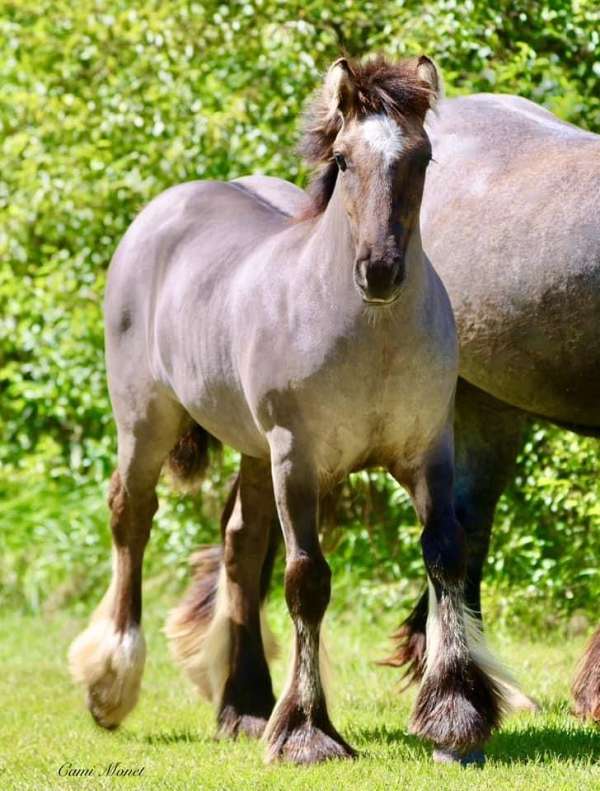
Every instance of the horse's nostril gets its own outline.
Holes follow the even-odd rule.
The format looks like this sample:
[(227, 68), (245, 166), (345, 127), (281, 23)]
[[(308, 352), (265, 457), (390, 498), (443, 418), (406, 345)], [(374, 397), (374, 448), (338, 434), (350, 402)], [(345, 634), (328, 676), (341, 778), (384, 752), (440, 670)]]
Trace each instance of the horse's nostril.
[(377, 290), (385, 289), (389, 287), (393, 279), (394, 272), (394, 268), (382, 261), (370, 262), (370, 264), (366, 270), (366, 279), (370, 288)]

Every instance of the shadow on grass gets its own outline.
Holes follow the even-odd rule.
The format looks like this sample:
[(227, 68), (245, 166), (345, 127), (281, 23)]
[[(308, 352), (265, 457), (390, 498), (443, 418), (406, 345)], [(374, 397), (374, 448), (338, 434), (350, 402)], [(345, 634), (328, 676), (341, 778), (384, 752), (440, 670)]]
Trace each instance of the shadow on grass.
[(214, 732), (208, 733), (204, 733), (189, 729), (174, 730), (152, 733), (140, 734), (136, 736), (132, 735), (131, 738), (137, 741), (154, 746), (162, 745), (191, 744), (210, 744), (214, 745), (253, 744), (257, 743), (257, 740), (241, 735), (236, 739), (231, 739), (218, 737)]
[[(584, 763), (600, 763), (600, 727), (588, 726), (569, 728), (529, 725), (522, 729), (497, 733), (486, 750), (487, 755), (493, 762), (506, 765), (537, 763), (553, 760), (558, 761), (580, 761)], [(385, 745), (401, 744), (409, 749), (414, 758), (426, 760), (431, 757), (431, 745), (399, 728), (389, 727), (383, 725), (370, 728), (359, 728), (351, 730), (347, 735), (363, 757), (374, 756), (376, 745)]]
[(553, 760), (576, 760), (595, 763), (600, 762), (600, 729), (593, 726), (569, 729), (557, 727), (532, 725), (520, 730), (501, 732), (496, 734), (487, 751), (489, 758), (499, 763), (508, 765)]
[(174, 745), (184, 743), (204, 744), (214, 741), (213, 737), (209, 735), (200, 733), (191, 729), (175, 729), (152, 733), (134, 733), (136, 732), (122, 733), (126, 740), (140, 742), (153, 746), (168, 745)]
[(361, 756), (368, 757), (373, 755), (375, 745), (390, 745), (401, 744), (409, 748), (415, 757), (421, 759), (427, 758), (431, 751), (423, 740), (406, 732), (406, 730), (399, 727), (390, 727), (383, 724), (377, 726), (362, 728), (350, 728), (346, 734), (351, 742), (358, 750)]
[[(541, 763), (548, 761), (580, 761), (584, 763), (600, 763), (600, 727), (588, 726), (569, 728), (528, 725), (521, 729), (497, 733), (486, 750), (487, 757), (495, 763), (506, 765)], [(381, 747), (401, 744), (407, 748), (416, 760), (429, 760), (431, 755), (431, 746), (419, 738), (408, 733), (400, 727), (390, 727), (384, 724), (372, 727), (359, 728), (349, 728), (346, 736), (357, 749), (361, 758), (375, 758)], [(190, 729), (173, 730), (142, 734), (129, 733), (126, 738), (153, 746), (164, 746), (182, 744), (214, 744), (221, 741), (211, 734), (206, 734)]]

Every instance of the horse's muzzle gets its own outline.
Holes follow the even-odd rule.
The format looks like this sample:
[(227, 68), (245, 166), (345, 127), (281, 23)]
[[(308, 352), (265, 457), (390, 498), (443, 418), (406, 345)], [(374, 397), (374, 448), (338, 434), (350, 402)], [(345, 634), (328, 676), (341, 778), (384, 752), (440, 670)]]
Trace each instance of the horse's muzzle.
[(390, 305), (398, 298), (404, 277), (404, 262), (402, 258), (396, 257), (390, 261), (384, 260), (373, 260), (369, 258), (358, 259), (355, 264), (354, 275), (355, 284), (364, 302), (374, 305)]

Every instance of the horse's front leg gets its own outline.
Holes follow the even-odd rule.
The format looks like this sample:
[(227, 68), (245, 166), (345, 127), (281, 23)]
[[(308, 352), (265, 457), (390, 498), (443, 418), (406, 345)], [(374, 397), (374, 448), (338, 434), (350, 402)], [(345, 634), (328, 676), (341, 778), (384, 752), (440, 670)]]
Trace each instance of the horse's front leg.
[(315, 469), (308, 455), (288, 430), (274, 429), (269, 436), (275, 498), (286, 545), (285, 597), (295, 630), (294, 653), (290, 676), (285, 690), (277, 704), (265, 731), (268, 761), (287, 760), (301, 764), (309, 764), (334, 758), (354, 757), (354, 751), (337, 732), (329, 718), (320, 670), (319, 657), (320, 627), (330, 596), (330, 570), (321, 551), (318, 534), (318, 483)]
[(464, 584), (466, 569), (466, 552), (464, 531), (454, 515), (452, 492), (453, 466), (452, 437), (449, 431), (414, 476), (410, 487), (416, 509), (424, 526), (421, 540), (429, 587), (429, 612), (427, 622), (427, 641), (424, 676), (415, 706), (411, 726), (412, 732), (433, 741), (440, 749), (434, 757), (438, 760), (483, 761), (483, 754), (478, 751), (501, 721), (504, 687), (494, 671), (498, 669), (484, 649), (477, 622), (465, 611)]

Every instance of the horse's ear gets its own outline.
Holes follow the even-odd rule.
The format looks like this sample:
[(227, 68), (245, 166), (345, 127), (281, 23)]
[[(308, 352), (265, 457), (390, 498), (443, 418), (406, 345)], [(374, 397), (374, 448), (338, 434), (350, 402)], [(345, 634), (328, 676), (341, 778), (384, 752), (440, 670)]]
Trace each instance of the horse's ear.
[(442, 77), (439, 69), (433, 60), (427, 56), (423, 55), (418, 58), (416, 68), (417, 76), (427, 87), (430, 93), (430, 105), (432, 108), (444, 97), (444, 86)]
[(352, 113), (355, 95), (354, 76), (350, 65), (347, 59), (342, 57), (335, 61), (329, 69), (325, 80), (324, 93), (325, 99), (327, 103), (329, 116), (332, 117), (339, 113), (345, 118)]

